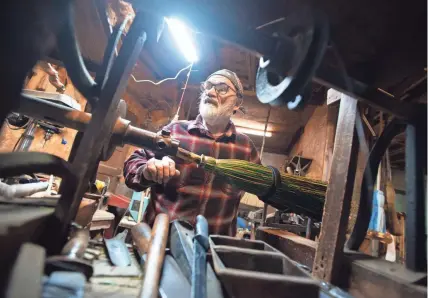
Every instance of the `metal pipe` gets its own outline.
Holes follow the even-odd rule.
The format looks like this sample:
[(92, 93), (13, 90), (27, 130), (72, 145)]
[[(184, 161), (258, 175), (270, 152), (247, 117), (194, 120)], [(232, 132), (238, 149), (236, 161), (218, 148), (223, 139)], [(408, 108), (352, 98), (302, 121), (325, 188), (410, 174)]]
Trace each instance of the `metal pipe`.
[(134, 226), (131, 230), (132, 240), (133, 238), (134, 243), (137, 248), (140, 255), (141, 256), (142, 256), (147, 253), (148, 253), (150, 245), (152, 231), (149, 225), (143, 222), (141, 222)]
[(208, 223), (205, 217), (199, 214), (196, 219), (196, 228), (195, 226), (196, 234), (193, 240), (193, 260), (192, 265), (191, 288), (191, 298), (203, 298), (207, 297), (207, 275), (206, 277), (207, 270), (206, 255), (209, 248), (208, 231)]
[[(75, 109), (25, 94), (21, 94), (21, 98), (19, 106), (15, 111), (34, 118), (59, 124), (63, 126), (75, 129), (79, 131), (85, 131), (92, 119), (92, 114), (83, 112)], [(161, 151), (168, 155), (177, 155), (178, 142), (166, 134), (160, 134), (145, 130), (132, 126), (128, 120), (118, 117), (116, 120), (113, 128), (112, 137), (115, 143), (119, 145), (128, 144), (157, 151)]]
[(66, 243), (61, 252), (61, 255), (64, 255), (70, 258), (79, 258), (83, 257), (84, 254), (89, 242), (90, 237), (88, 229), (78, 229), (74, 234), (67, 243)]
[(1, 182), (0, 183), (0, 196), (1, 196), (8, 199), (14, 198), (18, 198), (28, 196), (33, 194), (37, 192), (43, 191), (47, 189), (49, 184), (48, 182), (42, 182), (23, 184), (19, 184), (9, 185), (5, 183)]
[(140, 297), (145, 298), (157, 298), (158, 296), (159, 284), (165, 253), (166, 246), (168, 237), (169, 227), (169, 218), (167, 214), (158, 214), (155, 220), (151, 236), (152, 241), (151, 241), (148, 254), (146, 264), (145, 262), (144, 278), (141, 292)]
[(37, 123), (34, 119), (30, 119), (28, 124), (21, 138), (18, 145), (14, 151), (28, 151), (34, 139), (35, 132), (37, 127)]
[(307, 222), (306, 231), (306, 235), (305, 235), (307, 239), (310, 239), (311, 237), (311, 228), (312, 222), (311, 218), (308, 218)]

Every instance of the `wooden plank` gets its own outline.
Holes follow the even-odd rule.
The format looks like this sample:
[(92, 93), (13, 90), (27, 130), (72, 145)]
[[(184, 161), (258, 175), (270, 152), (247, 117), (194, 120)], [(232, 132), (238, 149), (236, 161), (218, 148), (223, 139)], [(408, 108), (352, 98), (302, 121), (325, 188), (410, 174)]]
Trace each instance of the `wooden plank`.
[(291, 150), (291, 155), (300, 155), (306, 158), (312, 159), (312, 162), (306, 177), (318, 180), (322, 180), (324, 167), (324, 153), (326, 141), (326, 137), (327, 129), (326, 125), (327, 121), (327, 112), (328, 106), (326, 105), (316, 107), (314, 112), (305, 126), (303, 135), (300, 138), (295, 147)]
[(259, 227), (256, 232), (256, 239), (264, 241), (269, 244), (276, 248), (295, 261), (308, 267), (312, 267), (314, 259), (317, 243), (309, 239), (304, 238), (290, 232), (284, 230), (280, 230), (275, 228), (263, 227)]
[(339, 107), (338, 105), (329, 105), (327, 109), (327, 124), (326, 141), (324, 153), (324, 162), (323, 175), (322, 180), (327, 182), (330, 176), (330, 172), (332, 161), (334, 145), (334, 141), (335, 137), (337, 120), (338, 119)]
[(338, 283), (341, 273), (341, 268), (346, 232), (350, 211), (350, 207), (355, 176), (357, 156), (356, 135), (354, 133), (357, 110), (357, 101), (346, 95), (342, 95), (340, 104), (331, 171), (330, 179), (327, 190), (319, 244), (315, 257), (313, 269), (313, 275), (318, 278), (334, 284)]
[(341, 97), (341, 93), (338, 91), (333, 89), (329, 89), (327, 93), (327, 105), (331, 105), (338, 102), (339, 101)]

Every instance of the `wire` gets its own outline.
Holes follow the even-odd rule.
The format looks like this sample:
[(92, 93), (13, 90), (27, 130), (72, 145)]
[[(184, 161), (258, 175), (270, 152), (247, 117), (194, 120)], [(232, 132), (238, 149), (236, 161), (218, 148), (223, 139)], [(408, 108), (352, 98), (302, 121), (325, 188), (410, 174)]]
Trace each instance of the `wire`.
[[(178, 71), (174, 78), (166, 78), (157, 82), (156, 82), (149, 80), (140, 80), (136, 79), (134, 75), (132, 73), (131, 76), (136, 83), (143, 83), (145, 82), (150, 83), (154, 85), (159, 85), (167, 81), (174, 80), (176, 80), (181, 73), (185, 70), (189, 68), (191, 69), (193, 65), (193, 63), (185, 67)], [(190, 74), (190, 71), (189, 72)]]
[(187, 88), (188, 83), (192, 69), (193, 64), (190, 64), (190, 66), (189, 71), (188, 71), (186, 80), (180, 100), (176, 113), (173, 119), (173, 121), (178, 121), (180, 108), (181, 108), (184, 97), (185, 92)]
[[(133, 74), (131, 74), (131, 76), (136, 83), (141, 83), (145, 82), (150, 83), (157, 86), (167, 81), (174, 80), (176, 80), (181, 73), (187, 69), (189, 69), (186, 80), (180, 100), (177, 110), (172, 120), (173, 121), (178, 121), (179, 116), (179, 112), (183, 102), (185, 92), (187, 88), (188, 83), (190, 76), (191, 70), (192, 72), (193, 63), (192, 63), (187, 66), (179, 70), (175, 76), (176, 77), (170, 78), (166, 78), (157, 82), (154, 82), (150, 80), (137, 80)], [(171, 109), (171, 108), (168, 103), (169, 108)]]

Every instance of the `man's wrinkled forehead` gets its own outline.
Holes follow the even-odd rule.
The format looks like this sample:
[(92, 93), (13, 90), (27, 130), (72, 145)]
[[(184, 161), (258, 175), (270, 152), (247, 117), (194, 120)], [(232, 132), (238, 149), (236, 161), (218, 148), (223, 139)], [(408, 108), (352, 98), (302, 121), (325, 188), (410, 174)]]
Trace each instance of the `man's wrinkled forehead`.
[(220, 75), (214, 75), (210, 77), (206, 80), (214, 84), (223, 83), (225, 83), (234, 90), (236, 89), (233, 84), (232, 81), (225, 77)]

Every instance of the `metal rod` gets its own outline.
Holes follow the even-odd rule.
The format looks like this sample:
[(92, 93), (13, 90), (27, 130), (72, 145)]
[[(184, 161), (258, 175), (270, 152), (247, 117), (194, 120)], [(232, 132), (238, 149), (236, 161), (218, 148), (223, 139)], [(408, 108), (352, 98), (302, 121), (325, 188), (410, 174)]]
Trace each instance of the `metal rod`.
[(146, 264), (145, 262), (144, 278), (141, 292), (140, 297), (145, 298), (157, 298), (158, 296), (159, 284), (165, 253), (166, 246), (168, 237), (169, 227), (169, 218), (167, 214), (157, 214), (153, 227), (151, 238), (152, 240), (149, 249)]
[[(149, 225), (143, 222), (141, 222), (134, 226), (131, 230), (132, 240), (133, 238), (134, 243), (137, 248), (140, 255), (141, 256), (147, 253), (148, 253), (150, 245), (152, 231)], [(143, 205), (142, 201), (140, 204)]]
[(311, 226), (312, 222), (311, 218), (308, 218), (306, 229), (306, 238), (309, 239), (311, 238)]
[[(177, 153), (178, 142), (171, 138), (160, 135), (150, 131), (141, 129), (137, 127), (132, 126), (128, 120), (119, 117), (115, 120), (111, 135), (116, 145), (121, 145), (128, 144), (156, 151), (162, 150), (166, 155), (176, 155), (181, 158), (190, 162), (199, 162), (201, 157), (182, 149)], [(19, 107), (15, 111), (41, 120), (45, 120), (81, 131), (86, 131), (93, 117), (92, 114), (84, 112), (68, 107), (64, 106), (42, 99), (28, 95), (22, 93)], [(159, 141), (163, 142), (160, 145)], [(163, 145), (166, 147), (159, 147)]]
[(193, 240), (193, 260), (192, 265), (191, 288), (191, 298), (203, 298), (207, 297), (207, 275), (206, 277), (207, 270), (206, 255), (209, 248), (208, 231), (208, 223), (205, 217), (199, 214), (196, 219), (196, 234)]
[(63, 248), (61, 252), (61, 254), (67, 256), (71, 258), (78, 258), (83, 257), (85, 251), (88, 246), (90, 237), (88, 229), (79, 229), (72, 235), (70, 239)]
[(9, 185), (5, 183), (1, 182), (0, 183), (0, 196), (2, 196), (6, 198), (18, 198), (28, 196), (33, 194), (37, 192), (43, 191), (47, 189), (49, 184), (48, 182), (39, 182), (35, 183), (19, 184)]
[(33, 119), (29, 119), (29, 122), (20, 140), (18, 145), (14, 151), (28, 151), (34, 139), (35, 132), (37, 128), (37, 123), (38, 122)]

